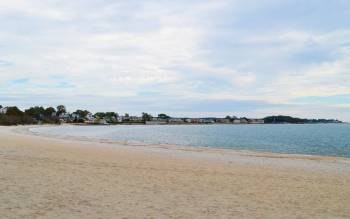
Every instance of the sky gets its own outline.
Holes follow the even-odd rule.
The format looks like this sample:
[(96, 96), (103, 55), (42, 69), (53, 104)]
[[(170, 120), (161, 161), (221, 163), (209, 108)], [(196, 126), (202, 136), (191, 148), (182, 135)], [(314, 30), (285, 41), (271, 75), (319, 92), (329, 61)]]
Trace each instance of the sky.
[(80, 108), (92, 111), (111, 111), (134, 114), (148, 112), (154, 115), (164, 112), (172, 116), (224, 116), (229, 115), (255, 117), (259, 118), (270, 115), (288, 115), (306, 118), (333, 118), (350, 122), (350, 1), (345, 0), (145, 0), (0, 0), (0, 104), (4, 106), (16, 105), (22, 108), (37, 105), (47, 106), (63, 104), (71, 111)]

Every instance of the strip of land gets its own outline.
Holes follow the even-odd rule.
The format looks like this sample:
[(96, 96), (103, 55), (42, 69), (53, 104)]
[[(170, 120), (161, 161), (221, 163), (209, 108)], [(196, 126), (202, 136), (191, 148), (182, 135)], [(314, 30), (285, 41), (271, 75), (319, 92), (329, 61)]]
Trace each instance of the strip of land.
[(130, 146), (114, 144), (54, 139), (37, 136), (32, 136), (13, 132), (12, 128), (0, 127), (0, 218), (350, 218), (350, 160), (345, 158), (287, 155), (216, 150), (158, 146)]

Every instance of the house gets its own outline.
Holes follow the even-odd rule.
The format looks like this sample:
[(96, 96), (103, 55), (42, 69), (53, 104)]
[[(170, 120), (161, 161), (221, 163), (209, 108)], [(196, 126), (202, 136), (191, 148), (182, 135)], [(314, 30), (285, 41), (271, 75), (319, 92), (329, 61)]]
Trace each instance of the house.
[(187, 123), (191, 123), (192, 121), (192, 119), (188, 118), (186, 118), (183, 120)]
[(208, 118), (201, 118), (200, 120), (199, 118), (199, 123), (201, 123), (210, 124), (215, 123), (214, 119)]
[(97, 121), (97, 124), (103, 125), (107, 125), (108, 123), (106, 119), (97, 119), (96, 123)]
[(142, 121), (142, 117), (132, 116), (130, 116), (129, 119), (129, 121), (137, 122), (141, 122)]
[(192, 118), (191, 121), (193, 123), (200, 123), (200, 119), (196, 118)]
[(181, 124), (185, 122), (184, 119), (178, 118), (172, 118), (168, 119), (168, 122), (174, 124)]
[(70, 117), (69, 113), (61, 113), (61, 115), (60, 113), (58, 117), (61, 119), (68, 119)]
[(167, 124), (167, 120), (165, 119), (164, 119), (157, 117), (153, 117), (150, 121), (146, 121), (146, 124), (149, 125), (162, 125)]
[(106, 119), (108, 123), (113, 123), (117, 122), (117, 118), (114, 116), (110, 116), (112, 117), (107, 117)]
[(80, 115), (76, 113), (72, 113), (71, 116), (72, 119), (75, 120), (76, 120), (80, 119)]
[(130, 116), (126, 115), (128, 116), (121, 116), (121, 118), (122, 122), (126, 122), (130, 121)]
[(249, 121), (249, 124), (264, 124), (264, 120), (262, 119), (249, 119), (248, 123)]
[(123, 121), (123, 116), (118, 116), (117, 118), (117, 122), (120, 123), (124, 122)]
[(230, 119), (224, 118), (223, 118), (216, 119), (216, 122), (219, 123), (227, 124), (231, 123)]
[(241, 124), (248, 124), (248, 120), (244, 118), (241, 118), (240, 121)]
[(94, 121), (95, 118), (94, 117), (92, 113), (88, 113), (85, 117), (87, 121)]
[(234, 119), (233, 122), (233, 124), (240, 124), (241, 122), (241, 120), (239, 119)]
[(58, 117), (60, 121), (61, 122), (69, 122), (70, 116), (70, 114), (68, 113), (61, 113), (61, 115), (60, 113)]

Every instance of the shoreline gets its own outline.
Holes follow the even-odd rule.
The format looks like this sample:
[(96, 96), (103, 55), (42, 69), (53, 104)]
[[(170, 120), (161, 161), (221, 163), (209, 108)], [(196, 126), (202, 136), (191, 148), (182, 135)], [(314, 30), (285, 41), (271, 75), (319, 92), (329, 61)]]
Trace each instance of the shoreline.
[(323, 159), (300, 159), (293, 157), (270, 157), (259, 153), (231, 152), (219, 150), (189, 150), (185, 148), (138, 146), (132, 146), (65, 139), (58, 139), (13, 132), (12, 128), (0, 127), (0, 164), (2, 168), (0, 172), (0, 204), (0, 213), (6, 218), (114, 218), (130, 217), (135, 218), (238, 218), (346, 218), (350, 216), (350, 162), (347, 158)]
[[(251, 150), (239, 149), (235, 149), (220, 147), (193, 146), (189, 145), (165, 144), (161, 144), (147, 143), (139, 141), (122, 141), (107, 139), (85, 137), (65, 136), (60, 136), (34, 132), (30, 130), (31, 128), (50, 127), (55, 126), (59, 127), (59, 125), (44, 125), (38, 126), (27, 125), (23, 126), (17, 126), (12, 128), (13, 132), (21, 134), (43, 137), (54, 139), (68, 140), (75, 141), (92, 142), (113, 145), (135, 146), (150, 147), (168, 149), (194, 151), (201, 151), (226, 153), (230, 154), (230, 153), (243, 155), (247, 156), (251, 156), (271, 158), (284, 158), (314, 160), (346, 160), (350, 162), (350, 157), (309, 154), (285, 153), (272, 152), (266, 151)], [(72, 124), (65, 124), (65, 126), (75, 126)]]
[(345, 157), (327, 156), (300, 154), (292, 154), (268, 152), (264, 152), (249, 150), (242, 150), (193, 146), (188, 146), (165, 144), (148, 144), (140, 142), (129, 142), (108, 140), (83, 137), (73, 137), (50, 135), (45, 135), (33, 132), (28, 129), (39, 126), (25, 126), (12, 127), (9, 129), (11, 133), (24, 136), (37, 138), (38, 140), (43, 139), (50, 141), (54, 141), (68, 145), (80, 145), (81, 149), (87, 148), (95, 150), (123, 149), (145, 153), (150, 153), (160, 155), (165, 157), (169, 156), (194, 160), (201, 160), (226, 164), (236, 164), (274, 166), (274, 168), (294, 168), (306, 171), (332, 172), (347, 173), (350, 175), (350, 158)]

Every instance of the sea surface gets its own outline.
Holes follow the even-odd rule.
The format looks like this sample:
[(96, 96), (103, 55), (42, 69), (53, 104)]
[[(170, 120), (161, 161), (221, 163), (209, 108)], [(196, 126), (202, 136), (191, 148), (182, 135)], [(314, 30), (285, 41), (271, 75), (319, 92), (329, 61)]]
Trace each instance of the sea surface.
[(61, 138), (77, 138), (96, 139), (120, 142), (150, 144), (165, 144), (187, 146), (196, 146), (216, 148), (221, 148), (241, 150), (248, 150), (266, 152), (300, 154), (333, 156), (350, 157), (350, 124), (296, 124), (232, 125), (223, 125), (218, 125), (124, 125), (102, 126), (76, 126), (70, 125), (37, 127), (29, 129), (34, 133), (44, 135), (55, 136)]

